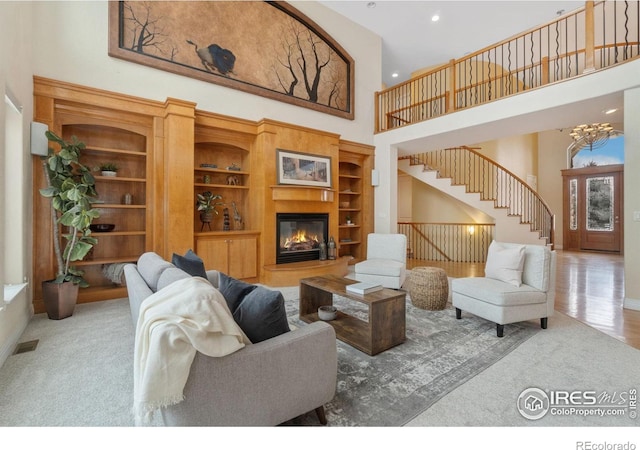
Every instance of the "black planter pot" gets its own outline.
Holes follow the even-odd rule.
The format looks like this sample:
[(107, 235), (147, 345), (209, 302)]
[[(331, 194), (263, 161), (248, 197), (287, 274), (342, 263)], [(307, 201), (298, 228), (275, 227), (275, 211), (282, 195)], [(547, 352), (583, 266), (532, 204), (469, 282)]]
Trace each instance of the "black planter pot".
[(78, 297), (79, 285), (71, 282), (56, 283), (52, 281), (42, 281), (43, 300), (48, 317), (53, 320), (58, 320), (66, 318), (73, 314)]

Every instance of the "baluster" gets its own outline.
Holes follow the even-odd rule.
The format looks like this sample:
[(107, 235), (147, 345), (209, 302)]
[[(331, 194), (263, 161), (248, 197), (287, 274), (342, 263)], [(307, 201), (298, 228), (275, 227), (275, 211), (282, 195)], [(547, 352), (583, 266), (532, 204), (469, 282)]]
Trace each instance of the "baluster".
[(625, 0), (625, 10), (624, 8), (625, 24), (624, 26), (625, 30), (625, 43), (623, 55), (623, 60), (627, 60), (628, 56), (627, 55), (628, 47), (629, 43), (628, 36), (629, 31), (628, 24), (629, 19), (628, 14), (628, 1)]

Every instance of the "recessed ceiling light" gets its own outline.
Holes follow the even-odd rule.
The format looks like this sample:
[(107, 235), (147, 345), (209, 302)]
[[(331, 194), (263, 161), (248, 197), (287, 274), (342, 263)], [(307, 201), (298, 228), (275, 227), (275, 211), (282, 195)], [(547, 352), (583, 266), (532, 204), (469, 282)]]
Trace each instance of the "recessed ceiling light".
[(393, 74), (392, 72), (392, 77), (395, 78), (396, 78), (400, 75), (396, 72), (394, 72)]
[(607, 114), (611, 114), (617, 111), (617, 108), (610, 108), (612, 109), (605, 110), (604, 113)]
[(431, 19), (433, 21), (431, 22), (435, 22), (439, 21), (440, 17), (438, 14), (434, 14), (436, 15), (433, 15)]
[(375, 2), (372, 1), (367, 3), (367, 7), (372, 9), (376, 7), (377, 6)]

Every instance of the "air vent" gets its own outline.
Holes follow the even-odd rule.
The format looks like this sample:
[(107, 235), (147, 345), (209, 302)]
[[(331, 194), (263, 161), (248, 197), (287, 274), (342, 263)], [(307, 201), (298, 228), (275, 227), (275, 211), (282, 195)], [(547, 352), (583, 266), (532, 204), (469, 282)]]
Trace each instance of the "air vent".
[(23, 353), (30, 352), (35, 350), (38, 344), (39, 340), (31, 340), (33, 341), (28, 341), (20, 343), (17, 345), (15, 350), (13, 354), (15, 355)]

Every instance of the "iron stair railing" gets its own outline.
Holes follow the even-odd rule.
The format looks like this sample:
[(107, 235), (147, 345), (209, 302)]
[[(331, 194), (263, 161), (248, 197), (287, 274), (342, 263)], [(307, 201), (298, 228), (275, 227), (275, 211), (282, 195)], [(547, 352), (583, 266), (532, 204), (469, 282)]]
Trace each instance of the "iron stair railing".
[(521, 223), (530, 225), (531, 231), (538, 232), (541, 239), (545, 239), (547, 244), (553, 248), (554, 242), (554, 223), (555, 217), (548, 205), (530, 186), (510, 171), (470, 147), (463, 146), (400, 157), (400, 159), (410, 159), (410, 165), (422, 165), (425, 171), (431, 170), (436, 171), (439, 178), (450, 178), (452, 185), (464, 185), (467, 193), (476, 193), (480, 195), (481, 200), (493, 201), (495, 208), (505, 208), (510, 216), (518, 216)]

